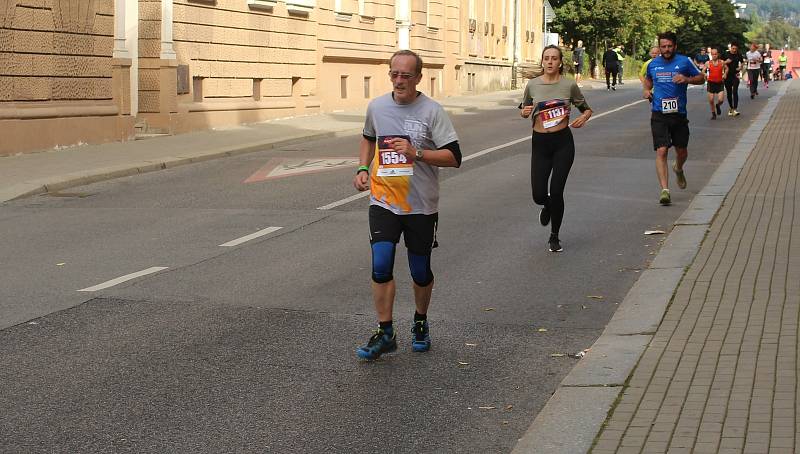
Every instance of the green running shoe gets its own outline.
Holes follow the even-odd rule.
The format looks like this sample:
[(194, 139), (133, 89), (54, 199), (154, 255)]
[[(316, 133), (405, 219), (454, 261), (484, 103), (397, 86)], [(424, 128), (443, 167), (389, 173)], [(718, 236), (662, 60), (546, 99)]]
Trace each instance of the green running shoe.
[(665, 206), (671, 204), (671, 200), (670, 193), (669, 189), (663, 189), (661, 192), (660, 197), (660, 201), (659, 199), (660, 204)]
[(685, 174), (684, 170), (678, 170), (674, 161), (673, 164), (673, 170), (676, 176), (678, 188), (685, 189), (687, 185)]

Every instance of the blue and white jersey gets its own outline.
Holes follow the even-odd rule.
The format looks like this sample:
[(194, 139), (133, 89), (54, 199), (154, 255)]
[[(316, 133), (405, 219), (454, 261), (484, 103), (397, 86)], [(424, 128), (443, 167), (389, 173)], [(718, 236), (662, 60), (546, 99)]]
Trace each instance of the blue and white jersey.
[(688, 84), (677, 84), (672, 80), (675, 75), (681, 74), (687, 77), (693, 77), (701, 73), (688, 57), (676, 53), (671, 60), (665, 60), (661, 55), (652, 60), (648, 66), (646, 77), (653, 81), (653, 94), (652, 111), (666, 114), (675, 113), (686, 115), (687, 93)]

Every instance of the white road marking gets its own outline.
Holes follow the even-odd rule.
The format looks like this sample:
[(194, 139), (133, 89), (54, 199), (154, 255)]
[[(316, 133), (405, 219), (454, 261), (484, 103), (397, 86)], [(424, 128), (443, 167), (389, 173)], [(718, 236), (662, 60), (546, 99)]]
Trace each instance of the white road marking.
[(218, 245), (221, 247), (232, 247), (262, 236), (266, 235), (281, 229), (283, 227), (269, 227), (231, 241)]
[(108, 288), (127, 281), (143, 276), (161, 271), (166, 269), (169, 267), (152, 267), (140, 271), (122, 276), (102, 283), (94, 286), (78, 290), (81, 292), (92, 292)]
[(335, 202), (316, 208), (319, 210), (329, 210), (337, 207), (351, 202), (367, 196), (371, 193), (367, 190), (353, 195)]
[[(530, 135), (496, 146), (485, 149), (464, 157), (463, 156), (462, 162), (468, 161), (495, 151), (518, 144), (530, 139)], [(317, 208), (319, 210), (329, 210), (365, 197), (369, 195), (369, 191), (365, 191)], [(647, 101), (646, 99), (642, 99), (599, 114), (592, 116), (587, 122), (641, 103)]]

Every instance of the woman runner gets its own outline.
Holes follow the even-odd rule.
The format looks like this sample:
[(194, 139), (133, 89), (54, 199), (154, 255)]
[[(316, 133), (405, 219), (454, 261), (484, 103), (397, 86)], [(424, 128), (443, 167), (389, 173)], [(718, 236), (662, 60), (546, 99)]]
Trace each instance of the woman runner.
[[(521, 117), (527, 118), (533, 115), (531, 182), (534, 203), (543, 206), (539, 215), (540, 223), (544, 226), (551, 224), (551, 235), (549, 241), (549, 251), (558, 252), (563, 250), (558, 236), (564, 213), (564, 201), (563, 194), (567, 178), (574, 159), (574, 142), (569, 126), (580, 128), (590, 119), (592, 112), (574, 79), (564, 77), (562, 55), (560, 48), (554, 45), (544, 47), (541, 60), (544, 72), (542, 76), (529, 80), (523, 94)], [(569, 119), (572, 105), (581, 110), (581, 115), (570, 124)]]

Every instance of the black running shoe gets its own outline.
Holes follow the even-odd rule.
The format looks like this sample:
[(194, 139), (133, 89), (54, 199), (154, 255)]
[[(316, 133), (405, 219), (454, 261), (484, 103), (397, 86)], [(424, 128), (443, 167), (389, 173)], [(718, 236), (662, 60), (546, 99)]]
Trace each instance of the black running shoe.
[(429, 331), (429, 326), (427, 320), (417, 320), (412, 328), (412, 350), (415, 352), (425, 352), (429, 350), (431, 346), (431, 339)]
[(721, 107), (722, 103), (717, 103), (716, 106), (716, 113), (717, 115), (721, 115), (722, 114), (722, 110)]
[(394, 331), (391, 336), (387, 335), (382, 329), (377, 329), (370, 338), (367, 344), (357, 349), (357, 354), (360, 358), (368, 360), (374, 360), (378, 358), (383, 354), (395, 351), (397, 347)]
[(559, 238), (555, 235), (551, 235), (550, 239), (549, 240), (549, 251), (552, 252), (562, 252), (563, 250), (562, 246), (561, 246)]
[(551, 217), (549, 211), (547, 207), (543, 207), (540, 212), (539, 215), (539, 219), (540, 223), (542, 226), (546, 226), (549, 224)]

